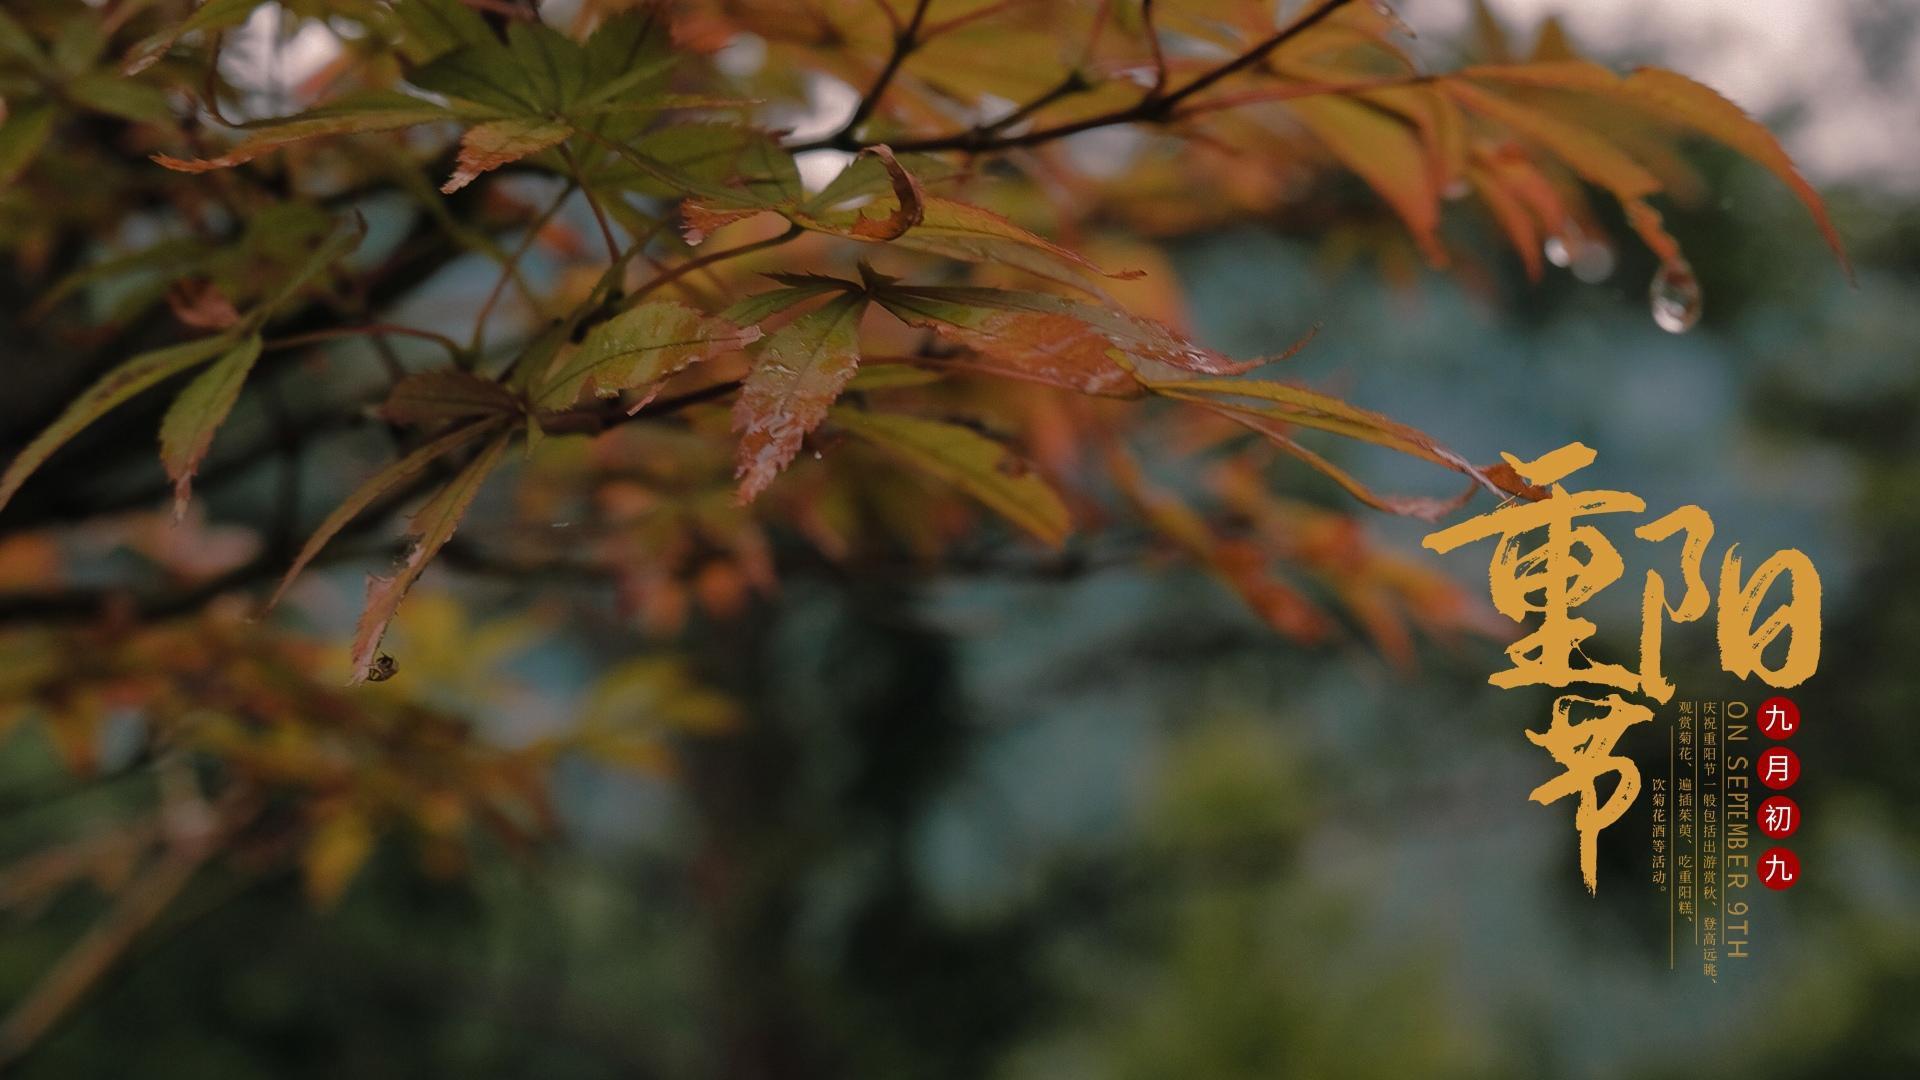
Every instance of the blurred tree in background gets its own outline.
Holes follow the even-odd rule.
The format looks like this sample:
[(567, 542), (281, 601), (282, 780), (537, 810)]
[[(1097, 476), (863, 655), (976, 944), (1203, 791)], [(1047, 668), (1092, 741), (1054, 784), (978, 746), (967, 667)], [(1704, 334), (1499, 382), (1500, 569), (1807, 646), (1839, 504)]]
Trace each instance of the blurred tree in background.
[[(1705, 86), (1656, 67), (1622, 72), (1584, 59), (1553, 22), (1523, 44), (1486, 13), (1441, 70), (1376, 3), (840, 1), (799, 4), (479, 0), (301, 3), (28, 0), (0, 10), (0, 281), (7, 387), (0, 410), (0, 724), (5, 724), (0, 1057), (30, 1075), (1095, 1076), (1677, 1075), (1728, 1046), (1682, 1038), (1744, 1008), (1747, 1064), (1770, 1075), (1901, 1074), (1920, 1054), (1894, 1018), (1916, 998), (1912, 894), (1829, 921), (1777, 967), (1833, 991), (1794, 1024), (1761, 1011), (1759, 990), (1644, 993), (1657, 969), (1646, 897), (1568, 898), (1564, 825), (1526, 817), (1525, 714), (1483, 693), (1493, 622), (1464, 571), (1411, 556), (1410, 534), (1474, 498), (1530, 494), (1493, 453), (1590, 440), (1629, 477), (1690, 475), (1649, 441), (1591, 430), (1632, 369), (1591, 338), (1531, 347), (1557, 325), (1620, 328), (1623, 288), (1669, 394), (1725, 358), (1693, 336), (1704, 292), (1762, 362), (1712, 390), (1694, 447), (1725, 441), (1750, 403), (1805, 470), (1842, 454), (1859, 506), (1840, 550), (1908, 602), (1830, 622), (1890, 744), (1914, 687), (1894, 674), (1916, 586), (1899, 548), (1918, 385), (1875, 337), (1843, 380), (1763, 344), (1869, 332), (1835, 314), (1806, 215), (1841, 253), (1827, 210), (1767, 131)], [(1907, 852), (1838, 883), (1913, 872), (1913, 831), (1873, 797), (1831, 793), (1840, 822)], [(1850, 310), (1899, 311), (1878, 275), (1912, 271), (1910, 226), (1868, 249)], [(1898, 783), (1904, 757), (1811, 732), (1832, 759)], [(1584, 994), (1642, 994), (1666, 1024), (1621, 1007), (1583, 1028)]]

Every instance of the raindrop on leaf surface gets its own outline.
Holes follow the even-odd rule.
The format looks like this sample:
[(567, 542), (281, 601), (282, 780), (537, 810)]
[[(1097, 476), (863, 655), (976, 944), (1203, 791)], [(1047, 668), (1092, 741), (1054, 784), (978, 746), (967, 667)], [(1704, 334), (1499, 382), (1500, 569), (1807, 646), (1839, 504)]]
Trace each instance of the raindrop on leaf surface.
[(1555, 267), (1566, 268), (1572, 261), (1572, 254), (1568, 242), (1558, 235), (1547, 237), (1543, 245), (1543, 252), (1547, 261)]
[(377, 655), (367, 669), (365, 677), (368, 682), (383, 682), (392, 678), (397, 674), (398, 666), (397, 661), (389, 654), (382, 653)]
[(1653, 319), (1660, 328), (1671, 333), (1684, 333), (1698, 323), (1702, 312), (1703, 302), (1699, 283), (1690, 265), (1683, 261), (1664, 263), (1654, 277), (1650, 287), (1650, 306)]

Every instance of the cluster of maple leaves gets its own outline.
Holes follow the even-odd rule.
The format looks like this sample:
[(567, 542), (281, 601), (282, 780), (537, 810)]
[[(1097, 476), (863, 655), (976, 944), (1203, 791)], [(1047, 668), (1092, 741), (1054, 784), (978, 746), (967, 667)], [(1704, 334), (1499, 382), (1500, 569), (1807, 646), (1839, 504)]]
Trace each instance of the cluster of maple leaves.
[[(252, 99), (221, 67), (223, 45), (266, 6), (256, 0), (112, 0), (96, 8), (38, 2), (0, 10), (0, 240), (23, 268), (46, 263), (78, 224), (106, 237), (97, 255), (48, 284), (30, 318), (95, 340), (160, 311), (173, 319), (173, 342), (123, 359), (81, 392), (0, 472), (0, 512), (73, 437), (135, 398), (166, 387), (159, 453), (181, 515), (228, 419), (263, 366), (350, 339), (419, 339), (445, 355), (438, 366), (396, 363), (377, 413), (397, 439), (392, 460), (365, 478), (282, 567), (279, 594), (342, 533), (414, 503), (399, 567), (373, 579), (350, 653), (355, 681), (392, 674), (381, 643), (404, 598), (498, 472), (517, 472), (524, 513), (588, 519), (527, 556), (530, 568), (557, 554), (609, 578), (628, 611), (663, 630), (683, 620), (691, 599), (723, 612), (773, 584), (783, 537), (857, 568), (862, 554), (901, 549), (933, 565), (984, 509), (1051, 548), (1083, 530), (1130, 520), (1223, 580), (1282, 633), (1319, 641), (1351, 622), (1396, 658), (1410, 655), (1409, 622), (1436, 632), (1475, 625), (1477, 609), (1446, 581), (1370, 543), (1355, 518), (1277, 495), (1275, 457), (1312, 468), (1368, 507), (1434, 519), (1481, 491), (1536, 496), (1503, 467), (1480, 468), (1409, 425), (1255, 369), (1291, 353), (1237, 361), (1193, 341), (1153, 239), (1286, 214), (1321, 177), (1357, 176), (1402, 229), (1376, 243), (1439, 267), (1486, 255), (1442, 232), (1442, 214), (1484, 222), (1537, 278), (1543, 253), (1601, 244), (1600, 192), (1661, 261), (1668, 294), (1698, 286), (1650, 199), (1699, 190), (1678, 145), (1696, 135), (1722, 143), (1780, 176), (1840, 252), (1822, 204), (1768, 132), (1710, 89), (1667, 70), (1618, 71), (1578, 57), (1553, 25), (1524, 59), (1487, 23), (1477, 64), (1440, 74), (1421, 67), (1390, 10), (1351, 0), (1228, 0), (662, 0), (583, 0), (558, 21), (522, 0), (291, 1), (274, 6), (281, 28), (324, 25), (337, 55), (291, 92), (303, 109), (246, 118)], [(407, 326), (394, 315), (408, 251), (368, 254), (367, 199), (395, 191), (417, 210), (418, 234), (495, 264), (498, 284), (470, 304), (470, 325)], [(1460, 475), (1455, 498), (1381, 495), (1309, 442), (1318, 432), (1387, 447)], [(114, 180), (95, 194), (76, 179), (110, 122)], [(65, 670), (20, 691), (55, 714), (78, 677)], [(536, 247), (562, 264), (552, 283), (529, 284), (520, 263)], [(167, 214), (161, 230), (129, 228), (132, 190)], [(558, 194), (536, 206), (517, 181), (551, 176)], [(585, 203), (597, 235), (570, 232), (562, 210)], [(820, 123), (837, 86), (853, 104)], [(1168, 476), (1197, 477), (1200, 501)]]

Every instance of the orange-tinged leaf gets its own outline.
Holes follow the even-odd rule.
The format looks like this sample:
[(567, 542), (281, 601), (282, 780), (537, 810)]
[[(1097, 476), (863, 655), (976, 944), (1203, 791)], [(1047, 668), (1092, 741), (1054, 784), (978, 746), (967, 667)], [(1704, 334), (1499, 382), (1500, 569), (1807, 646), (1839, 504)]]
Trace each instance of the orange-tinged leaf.
[(1638, 107), (1657, 119), (1677, 124), (1719, 142), (1768, 169), (1793, 191), (1815, 220), (1821, 234), (1851, 277), (1852, 265), (1818, 192), (1807, 182), (1772, 133), (1715, 90), (1676, 72), (1643, 66), (1623, 77), (1600, 65), (1578, 59), (1515, 65), (1496, 65), (1465, 69), (1461, 74), (1475, 79), (1600, 94)]
[(734, 429), (740, 433), (736, 457), (740, 499), (743, 503), (756, 497), (798, 453), (805, 435), (817, 426), (858, 368), (859, 325), (869, 300), (864, 294), (845, 294), (797, 318), (765, 339), (747, 376), (734, 411)]
[(500, 383), (470, 372), (452, 368), (409, 375), (396, 384), (380, 411), (381, 416), (394, 423), (405, 425), (429, 425), (519, 412), (519, 401)]
[(357, 626), (351, 654), (354, 671), (350, 685), (365, 681), (374, 664), (381, 641), (402, 600), (428, 564), (451, 537), (489, 474), (498, 464), (512, 436), (511, 430), (501, 432), (460, 472), (421, 506), (409, 523), (409, 533), (416, 539), (403, 563), (392, 577), (369, 576), (368, 601)]
[(1586, 180), (1611, 192), (1624, 203), (1660, 191), (1659, 179), (1624, 152), (1598, 134), (1558, 118), (1549, 113), (1484, 90), (1458, 79), (1443, 83), (1450, 95), (1471, 111), (1495, 120), (1521, 135), (1547, 148)]
[(509, 118), (480, 124), (467, 130), (462, 137), (455, 171), (439, 190), (444, 194), (451, 194), (464, 187), (482, 174), (552, 147), (562, 142), (573, 133), (572, 125), (562, 121), (533, 118)]
[(1498, 490), (1480, 469), (1421, 431), (1370, 410), (1362, 409), (1332, 396), (1289, 383), (1250, 379), (1160, 380), (1146, 380), (1146, 385), (1155, 393), (1196, 403), (1217, 410), (1246, 413), (1272, 420), (1325, 430), (1404, 452), (1464, 474), (1490, 490)]
[(0, 477), (0, 507), (4, 507), (27, 478), (59, 448), (102, 415), (156, 384), (198, 366), (231, 349), (234, 343), (230, 336), (221, 335), (194, 340), (174, 347), (141, 354), (114, 369), (81, 393), (49, 427), (22, 449)]
[(628, 310), (593, 328), (577, 350), (559, 357), (555, 371), (544, 380), (533, 401), (543, 409), (562, 409), (572, 406), (589, 385), (599, 396), (614, 396), (620, 391), (654, 384), (696, 362), (746, 347), (762, 335), (757, 326), (742, 326), (673, 301), (649, 301)]
[(1435, 521), (1465, 504), (1481, 486), (1471, 482), (1461, 494), (1445, 499), (1421, 496), (1384, 495), (1377, 493), (1345, 470), (1319, 454), (1293, 440), (1286, 432), (1283, 425), (1270, 419), (1229, 410), (1220, 410), (1222, 414), (1266, 437), (1274, 445), (1326, 476), (1355, 498), (1366, 505), (1386, 512), (1428, 521)]
[(1541, 237), (1536, 221), (1524, 204), (1500, 182), (1499, 178), (1487, 168), (1476, 165), (1469, 169), (1469, 177), (1482, 202), (1521, 259), (1529, 280), (1538, 281), (1542, 274)]
[(1545, 146), (1584, 179), (1608, 190), (1616, 198), (1636, 232), (1664, 263), (1681, 261), (1680, 245), (1663, 227), (1660, 215), (1644, 198), (1662, 188), (1658, 178), (1624, 151), (1602, 137), (1546, 113), (1457, 81), (1446, 84), (1450, 93), (1466, 107), (1503, 122), (1522, 135)]
[(1071, 529), (1067, 508), (1053, 488), (1008, 447), (965, 426), (895, 414), (874, 413), (840, 406), (831, 412), (835, 426), (890, 453), (909, 464), (964, 491), (1048, 545), (1058, 547)]
[(1211, 570), (1274, 629), (1297, 640), (1313, 642), (1326, 636), (1328, 619), (1303, 593), (1268, 572), (1268, 558), (1249, 542), (1220, 538), (1203, 516), (1172, 493), (1148, 480), (1131, 455), (1115, 447), (1108, 455), (1112, 473), (1118, 487), (1141, 512), (1149, 524)]
[(197, 31), (225, 29), (243, 23), (265, 0), (205, 0), (188, 18), (136, 44), (123, 60), (122, 73), (130, 76), (142, 72), (162, 58), (183, 35)]
[(239, 322), (240, 316), (231, 301), (215, 284), (204, 279), (182, 279), (174, 284), (166, 293), (166, 302), (176, 318), (184, 325), (195, 329), (210, 330), (225, 330)]
[(1138, 271), (1107, 272), (1081, 255), (1045, 239), (988, 210), (942, 196), (926, 196), (920, 222), (894, 241), (904, 247), (972, 262), (1005, 263), (1042, 276), (1057, 279), (1066, 271), (1070, 282), (1082, 273), (1123, 279), (1138, 276)]
[(881, 145), (865, 148), (860, 154), (878, 159), (885, 170), (895, 197), (895, 209), (884, 217), (876, 218), (857, 213), (848, 230), (852, 237), (873, 241), (887, 241), (896, 239), (922, 222), (926, 196), (919, 183), (899, 162), (889, 147)]
[(1400, 217), (1429, 262), (1439, 267), (1448, 261), (1437, 235), (1440, 218), (1440, 202), (1430, 158), (1418, 132), (1398, 118), (1356, 102), (1335, 96), (1287, 102), (1287, 108), (1322, 142), (1336, 159), (1366, 182)]
[(209, 449), (213, 435), (231, 411), (247, 377), (261, 353), (264, 341), (256, 333), (241, 342), (192, 380), (173, 401), (160, 426), (161, 459), (175, 486), (173, 517), (177, 523), (184, 514), (190, 494), (192, 478)]
[(269, 609), (276, 605), (299, 574), (339, 531), (378, 500), (396, 491), (438, 459), (477, 439), (498, 425), (487, 422), (480, 422), (461, 427), (438, 437), (384, 467), (357, 487), (318, 527), (294, 560), (266, 605)]
[(1186, 341), (1161, 324), (1122, 312), (1048, 294), (975, 287), (881, 287), (875, 298), (892, 313), (911, 325), (926, 327), (981, 354), (990, 362), (974, 365), (1000, 374), (1102, 395), (1129, 396), (1138, 391), (1128, 367), (1154, 369), (1160, 366), (1191, 372), (1233, 375), (1260, 363), (1239, 362)]

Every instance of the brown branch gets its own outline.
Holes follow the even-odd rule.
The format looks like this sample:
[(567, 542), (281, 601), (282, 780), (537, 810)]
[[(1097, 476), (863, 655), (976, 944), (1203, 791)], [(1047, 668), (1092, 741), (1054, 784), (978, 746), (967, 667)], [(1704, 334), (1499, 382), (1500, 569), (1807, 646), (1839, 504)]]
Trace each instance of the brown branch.
[(826, 146), (850, 150), (860, 148), (855, 134), (873, 113), (907, 57), (921, 44), (918, 36), (931, 0), (916, 0), (915, 9), (906, 26), (896, 33), (892, 50), (885, 64), (868, 91), (863, 95), (852, 114), (839, 130), (827, 139)]
[(263, 347), (268, 351), (290, 349), (318, 343), (356, 336), (405, 336), (434, 342), (444, 348), (456, 362), (465, 355), (465, 350), (448, 336), (431, 331), (392, 323), (375, 323), (358, 326), (340, 327), (311, 331), (270, 340)]
[(740, 378), (733, 378), (669, 398), (653, 400), (637, 410), (629, 411), (616, 400), (574, 409), (541, 415), (539, 419), (543, 430), (556, 434), (596, 434), (625, 422), (657, 418), (675, 413), (685, 408), (723, 398), (739, 389), (744, 381)]
[(621, 258), (620, 250), (604, 210), (584, 179), (578, 163), (572, 152), (563, 144), (560, 148), (560, 153), (568, 167), (574, 184), (583, 195), (597, 224), (607, 251), (610, 262), (619, 262)]
[[(1039, 145), (1085, 131), (1122, 124), (1143, 122), (1164, 123), (1179, 117), (1179, 107), (1189, 99), (1229, 77), (1258, 65), (1278, 48), (1325, 21), (1353, 0), (1325, 0), (1317, 7), (1265, 39), (1251, 49), (1215, 67), (1175, 90), (1154, 89), (1131, 105), (1081, 119), (1014, 134), (999, 134), (995, 125), (970, 128), (962, 132), (920, 139), (890, 139), (889, 144), (896, 153), (948, 151), (985, 152)], [(859, 149), (859, 143), (845, 144), (839, 135), (787, 147), (794, 152), (826, 148)]]
[(1168, 77), (1168, 66), (1158, 34), (1154, 18), (1154, 9), (1153, 0), (1142, 0), (1142, 18), (1146, 37), (1151, 50), (1155, 73), (1149, 96), (1154, 97), (1164, 93)]
[(480, 307), (475, 320), (470, 353), (477, 356), (484, 347), (484, 328), (510, 279), (517, 275), (519, 264), (543, 230), (563, 206), (572, 193), (574, 185), (570, 185), (529, 225), (526, 233), (514, 250), (507, 255), (500, 274)]
[(756, 241), (741, 244), (734, 247), (709, 252), (661, 272), (623, 300), (623, 306), (630, 306), (662, 287), (690, 273), (724, 260), (787, 243), (805, 230), (795, 223), (782, 233)]

